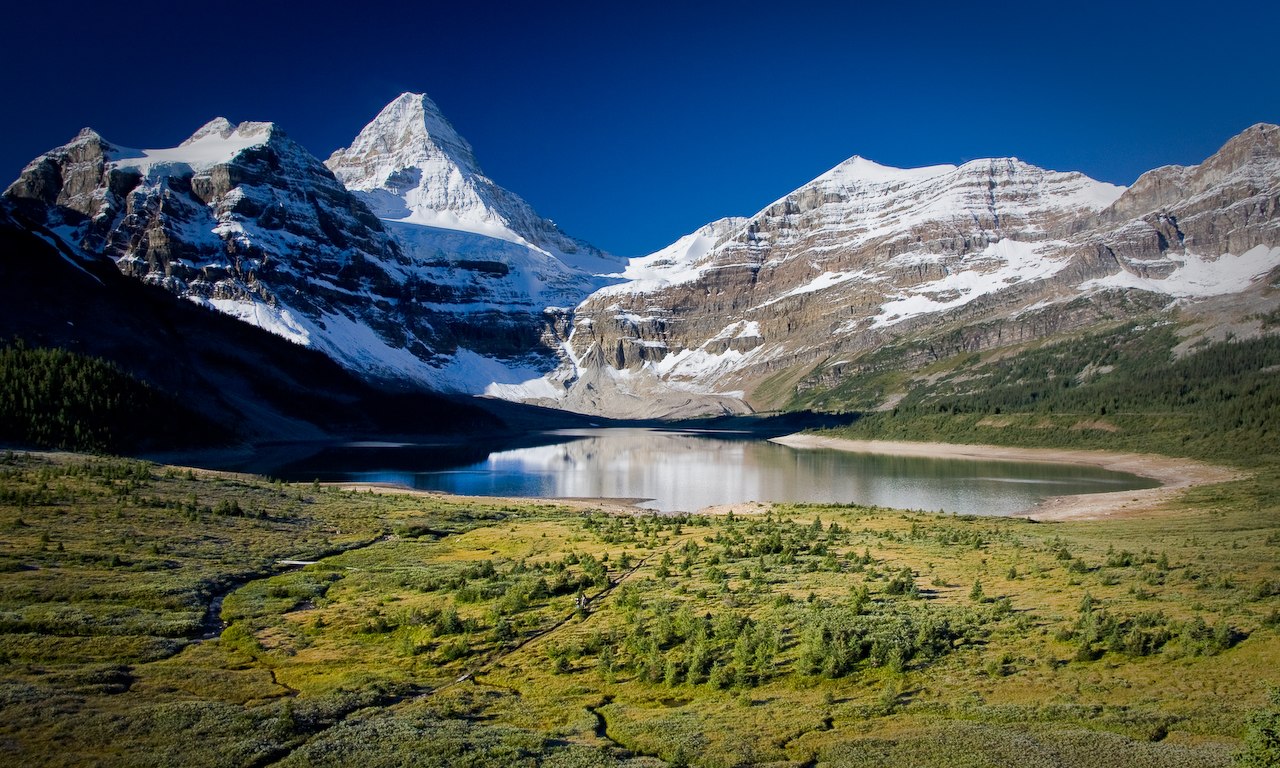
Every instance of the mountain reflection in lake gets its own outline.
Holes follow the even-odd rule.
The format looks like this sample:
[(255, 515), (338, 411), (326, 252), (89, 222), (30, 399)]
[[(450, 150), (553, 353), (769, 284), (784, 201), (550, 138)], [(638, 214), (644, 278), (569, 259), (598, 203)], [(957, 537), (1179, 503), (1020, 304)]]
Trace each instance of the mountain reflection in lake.
[[(464, 495), (649, 499), (641, 505), (659, 511), (695, 511), (711, 505), (757, 501), (855, 503), (912, 509), (941, 510), (963, 514), (1004, 515), (1024, 511), (1049, 496), (1155, 487), (1155, 482), (1136, 476), (1074, 465), (920, 458), (848, 453), (821, 449), (799, 450), (740, 435), (639, 429), (565, 430), (560, 443), (492, 452), (486, 458), (459, 466), (323, 473), (328, 480), (391, 483)], [(302, 477), (308, 476), (306, 466), (293, 469)], [(385, 461), (384, 466), (404, 467), (403, 462)], [(351, 466), (369, 467), (367, 460), (351, 462)], [(333, 467), (333, 455), (325, 463)]]

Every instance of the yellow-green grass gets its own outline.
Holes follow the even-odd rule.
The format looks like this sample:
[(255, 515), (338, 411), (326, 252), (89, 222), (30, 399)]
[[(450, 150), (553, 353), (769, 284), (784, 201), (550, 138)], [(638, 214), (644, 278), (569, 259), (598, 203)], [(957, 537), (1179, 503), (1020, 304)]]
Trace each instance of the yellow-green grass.
[[(0, 652), (0, 752), (44, 764), (331, 765), (654, 765), (658, 760), (699, 765), (1228, 765), (1251, 712), (1265, 705), (1267, 686), (1280, 683), (1280, 527), (1275, 480), (1266, 475), (1189, 492), (1176, 506), (1144, 516), (1096, 522), (1046, 523), (835, 506), (753, 506), (751, 514), (700, 518), (611, 517), (578, 505), (363, 493), (197, 473), (133, 462), (61, 455), (6, 457), (0, 482)], [(200, 641), (208, 598), (242, 581), (221, 606), (228, 627), (214, 640)], [(867, 647), (847, 659), (829, 654), (837, 636)], [(319, 561), (287, 572), (273, 565), (280, 558)]]

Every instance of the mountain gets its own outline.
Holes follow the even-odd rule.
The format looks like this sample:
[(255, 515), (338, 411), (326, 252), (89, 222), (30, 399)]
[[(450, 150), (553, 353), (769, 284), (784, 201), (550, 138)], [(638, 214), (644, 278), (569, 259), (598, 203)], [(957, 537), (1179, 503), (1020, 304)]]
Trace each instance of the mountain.
[[(1185, 315), (1258, 328), (1243, 309), (1226, 320), (1213, 314), (1229, 303), (1252, 308), (1280, 274), (1280, 127), (1262, 124), (1248, 129), (1199, 166), (1152, 170), (1127, 189), (1073, 174), (1044, 170), (1012, 158), (910, 169), (889, 168), (855, 156), (749, 218), (716, 221), (657, 253), (632, 261), (623, 274), (630, 280), (595, 292), (578, 307), (569, 341), (573, 367), (549, 378), (571, 382), (559, 402), (579, 410), (655, 416), (782, 407), (804, 390), (831, 386), (876, 367), (922, 368), (945, 356), (1042, 339), (1113, 321), (1177, 308)], [(892, 362), (873, 355), (891, 344), (905, 352)]]
[[(1009, 158), (909, 169), (892, 168), (855, 156), (753, 215), (715, 221), (658, 252), (624, 262), (566, 234), (482, 173), (471, 147), (424, 94), (405, 93), (393, 100), (352, 141), (322, 164), (273, 124), (212, 121), (175, 148), (130, 151), (89, 130), (31, 162), (4, 194), (4, 206), (77, 267), (105, 259), (122, 273), (316, 350), (378, 385), (488, 395), (561, 409), (620, 417), (692, 417), (792, 407), (845, 381), (887, 370), (916, 371), (957, 353), (1024, 345), (1138, 318), (1181, 319), (1197, 339), (1256, 333), (1277, 302), (1273, 286), (1280, 257), (1280, 127), (1259, 124), (1243, 132), (1199, 166), (1156, 168), (1128, 189)], [(885, 391), (874, 406), (889, 407), (902, 392)]]
[(624, 262), (564, 233), (554, 222), (540, 217), (526, 201), (484, 176), (471, 147), (425, 94), (404, 93), (391, 102), (360, 132), (350, 146), (335, 151), (325, 163), (355, 196), (374, 210), (406, 256), (432, 270), (423, 277), (437, 284), (466, 283), (466, 294), (438, 303), (439, 307), (465, 316), (462, 323), (472, 328), (500, 326), (507, 336), (521, 338), (519, 347), (496, 350), (471, 342), (461, 330), (449, 380), (442, 381), (450, 388), (473, 393), (506, 394), (523, 392), (520, 382), (541, 383), (541, 375), (557, 367), (562, 357), (563, 338), (573, 307), (594, 290), (613, 281), (610, 276), (622, 269)]
[[(89, 129), (30, 163), (3, 195), (6, 202), (75, 252), (112, 259), (120, 271), (324, 353), (367, 379), (410, 387), (474, 393), (535, 378), (558, 365), (567, 309), (608, 280), (591, 271), (617, 271), (622, 264), (538, 217), (526, 203), (481, 176), (470, 149), (425, 96), (408, 94), (393, 101), (333, 163), (353, 185), (354, 192), (275, 124), (213, 120), (175, 148), (135, 150), (115, 145)], [(402, 191), (403, 220), (381, 221), (364, 201), (386, 215), (396, 214), (386, 184)], [(392, 178), (422, 178), (429, 188), (396, 186)], [(368, 182), (362, 186), (355, 170), (364, 156)], [(437, 183), (455, 186), (434, 195)]]

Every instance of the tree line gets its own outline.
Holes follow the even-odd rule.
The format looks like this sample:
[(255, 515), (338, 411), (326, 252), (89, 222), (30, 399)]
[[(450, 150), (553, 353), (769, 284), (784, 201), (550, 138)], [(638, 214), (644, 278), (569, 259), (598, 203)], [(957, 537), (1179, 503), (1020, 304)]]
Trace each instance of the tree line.
[(110, 362), (61, 349), (29, 348), (19, 340), (0, 349), (0, 442), (23, 446), (93, 452), (126, 452), (144, 448), (174, 448), (225, 442), (231, 434), (197, 414), (172, 397), (127, 374)]

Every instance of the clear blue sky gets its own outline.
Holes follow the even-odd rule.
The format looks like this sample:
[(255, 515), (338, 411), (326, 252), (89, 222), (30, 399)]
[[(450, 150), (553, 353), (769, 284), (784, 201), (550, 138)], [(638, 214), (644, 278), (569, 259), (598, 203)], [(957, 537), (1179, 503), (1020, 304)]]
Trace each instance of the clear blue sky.
[(0, 175), (12, 180), (28, 160), (89, 124), (115, 143), (139, 147), (172, 146), (213, 117), (274, 121), (321, 158), (346, 143), (390, 100), (404, 90), (427, 91), (474, 148), (486, 173), (572, 233), (620, 255), (645, 254), (722, 215), (748, 215), (855, 153), (896, 167), (960, 162), (979, 157), (1016, 156), (1034, 164), (1125, 184), (1158, 164), (1199, 162), (1234, 134), (1256, 122), (1280, 122), (1280, 2), (1200, 2), (966, 3), (642, 2), (354, 2), (287, 7), (271, 2), (98, 2), (9, 4), (0, 27), (1, 86), (6, 115), (0, 127)]

